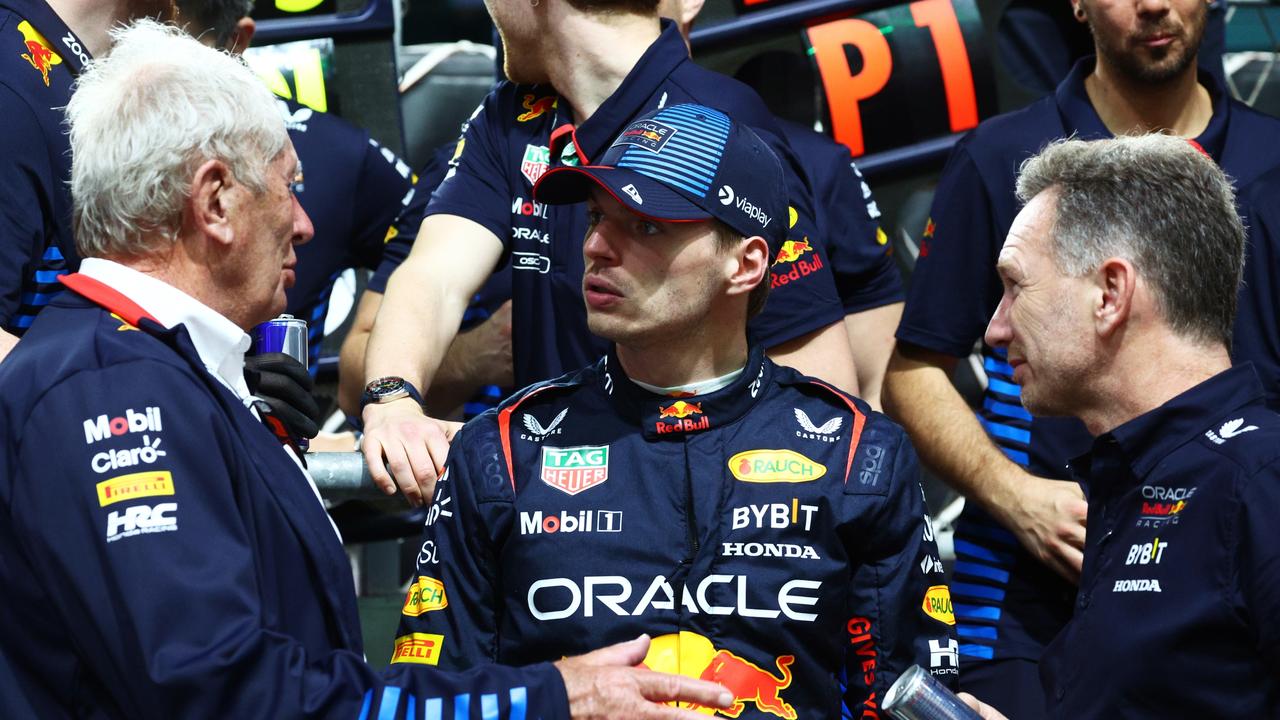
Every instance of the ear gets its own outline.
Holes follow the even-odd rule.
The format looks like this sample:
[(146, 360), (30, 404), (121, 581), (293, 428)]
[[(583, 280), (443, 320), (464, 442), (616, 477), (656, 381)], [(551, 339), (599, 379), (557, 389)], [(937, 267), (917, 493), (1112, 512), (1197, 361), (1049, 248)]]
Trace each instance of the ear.
[(1124, 327), (1133, 312), (1137, 285), (1137, 270), (1130, 261), (1123, 258), (1114, 257), (1106, 260), (1099, 266), (1095, 276), (1099, 297), (1094, 310), (1095, 329), (1099, 337), (1108, 338)]
[(198, 236), (206, 238), (218, 245), (230, 246), (236, 239), (230, 218), (234, 210), (235, 199), (230, 192), (235, 185), (229, 166), (221, 160), (208, 160), (197, 169), (191, 182), (188, 209), (191, 223)]
[(685, 30), (686, 34), (690, 31), (693, 24), (698, 15), (704, 7), (705, 0), (683, 0), (681, 10), (681, 15), (679, 19), (680, 24)]
[(1087, 23), (1087, 14), (1085, 11), (1081, 0), (1071, 0), (1072, 9), (1073, 15), (1077, 22), (1082, 23)]
[(229, 52), (235, 55), (241, 55), (249, 46), (256, 31), (256, 22), (250, 17), (246, 16), (239, 19), (233, 32), (227, 48)]
[(741, 294), (746, 295), (760, 283), (766, 281), (770, 258), (767, 242), (760, 235), (744, 239), (736, 251), (730, 254), (731, 262), (728, 283), (728, 294), (732, 295)]

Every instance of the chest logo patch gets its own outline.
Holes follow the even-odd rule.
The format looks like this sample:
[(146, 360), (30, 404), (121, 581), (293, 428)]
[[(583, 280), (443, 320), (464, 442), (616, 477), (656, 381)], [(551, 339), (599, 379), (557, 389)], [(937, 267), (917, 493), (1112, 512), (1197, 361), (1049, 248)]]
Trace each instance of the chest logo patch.
[(535, 184), (549, 168), (550, 162), (550, 152), (548, 146), (538, 146), (527, 144), (521, 165), (521, 173), (531, 184)]
[(526, 94), (523, 98), (522, 105), (526, 112), (519, 114), (516, 118), (518, 122), (527, 122), (535, 119), (541, 116), (551, 109), (556, 107), (557, 99), (553, 96), (547, 96), (538, 98), (533, 94)]
[(839, 440), (838, 433), (843, 424), (843, 418), (838, 416), (827, 421), (820, 426), (816, 425), (802, 409), (794, 408), (795, 417), (802, 430), (796, 430), (796, 436), (801, 438), (818, 440), (830, 443)]
[(571, 495), (575, 495), (605, 482), (608, 478), (609, 446), (582, 446), (566, 448), (542, 447), (541, 479), (550, 486)]
[(1258, 429), (1258, 427), (1254, 425), (1243, 426), (1244, 422), (1243, 417), (1225, 422), (1215, 433), (1212, 429), (1208, 430), (1205, 434), (1208, 439), (1216, 444), (1220, 445), (1224, 444), (1227, 440)]
[(41, 73), (43, 81), (47, 88), (50, 84), (49, 73), (53, 66), (63, 63), (61, 56), (54, 52), (49, 42), (28, 21), (24, 20), (18, 24), (17, 29), (23, 36), (28, 52), (21, 55), (35, 69)]
[(550, 435), (559, 434), (563, 431), (559, 427), (567, 414), (569, 408), (565, 408), (551, 420), (548, 426), (543, 427), (537, 419), (532, 415), (528, 413), (524, 414), (522, 419), (525, 426), (529, 433), (528, 435), (522, 435), (522, 439), (540, 442)]
[(929, 587), (922, 604), (922, 609), (929, 617), (948, 625), (955, 625), (955, 621), (952, 600), (949, 592), (949, 588), (945, 585), (937, 585)]
[(825, 475), (827, 467), (797, 452), (787, 449), (756, 449), (735, 454), (728, 460), (728, 466), (732, 474), (740, 481), (758, 483), (796, 483), (817, 480)]

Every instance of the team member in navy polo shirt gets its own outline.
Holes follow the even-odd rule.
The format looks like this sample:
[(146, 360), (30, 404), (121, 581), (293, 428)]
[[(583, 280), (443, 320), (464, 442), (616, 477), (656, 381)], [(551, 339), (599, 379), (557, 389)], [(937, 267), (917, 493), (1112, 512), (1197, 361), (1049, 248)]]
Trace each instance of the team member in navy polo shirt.
[[(1109, 3), (1084, 0), (1075, 7), (1092, 29), (1098, 56), (1080, 61), (1055, 94), (1022, 110), (985, 121), (956, 146), (939, 183), (885, 385), (885, 404), (915, 437), (923, 461), (970, 500), (956, 531), (957, 563), (953, 579), (965, 685), (1009, 708), (1012, 718), (1037, 717), (1043, 700), (1035, 695), (1035, 662), (1068, 617), (1082, 556), (1085, 501), (1077, 484), (1067, 481), (1066, 461), (1088, 447), (1088, 435), (1074, 419), (1035, 418), (1020, 405), (1020, 391), (1002, 349), (983, 347), (988, 384), (977, 420), (950, 384), (949, 373), (957, 359), (971, 352), (1001, 295), (994, 262), (1018, 207), (1013, 187), (1018, 165), (1052, 139), (1074, 134), (1090, 139), (1162, 129), (1194, 140), (1243, 188), (1280, 162), (1280, 123), (1229, 99), (1206, 72), (1196, 73), (1196, 53), (1207, 10), (1204, 0), (1176, 0), (1158, 3)], [(1262, 331), (1241, 325), (1241, 334)], [(1269, 284), (1244, 291), (1265, 291)]]
[[(954, 686), (958, 660), (946, 587), (925, 513), (913, 451), (901, 427), (826, 382), (774, 364), (746, 337), (746, 321), (766, 299), (770, 264), (785, 240), (785, 230), (719, 202), (717, 189), (726, 185), (758, 202), (770, 217), (786, 211), (782, 166), (758, 135), (705, 105), (678, 104), (644, 114), (625, 129), (594, 165), (553, 169), (534, 188), (538, 202), (586, 202), (589, 221), (582, 288), (591, 329), (615, 343), (606, 357), (557, 379), (533, 385), (467, 425), (456, 440), (427, 519), (416, 576), (403, 610), (399, 639), (427, 634), (446, 637), (440, 666), (457, 669), (494, 662), (519, 663), (557, 657), (642, 632), (656, 636), (646, 666), (722, 682), (736, 697), (726, 714), (746, 718), (878, 718), (880, 701), (897, 676), (915, 662)], [(646, 134), (655, 125), (671, 131), (655, 144)]]
[[(339, 538), (298, 458), (263, 426), (274, 418), (250, 393), (242, 373), (247, 329), (283, 310), (297, 245), (310, 238), (311, 225), (292, 192), (299, 165), (271, 95), (244, 66), (173, 29), (148, 21), (119, 31), (112, 54), (87, 68), (67, 110), (75, 156), (72, 177), (81, 272), (61, 278), (70, 290), (52, 302), (0, 369), (0, 528), (0, 649), (25, 701), (39, 718), (309, 717), (396, 720), (425, 717), (568, 718), (589, 708), (605, 718), (698, 719), (697, 713), (654, 705), (675, 695), (723, 707), (731, 701), (718, 686), (633, 669), (648, 649), (645, 638), (581, 658), (517, 669), (492, 666), (461, 675), (436, 670), (443, 638), (415, 637), (397, 653), (406, 663), (380, 674), (365, 663), (351, 573)], [(152, 193), (120, 194), (120, 180), (147, 180)], [(68, 589), (79, 582), (105, 589), (90, 600)]]
[[(578, 241), (586, 232), (582, 207), (547, 207), (531, 198), (532, 183), (551, 166), (588, 163), (639, 112), (682, 102), (702, 100), (772, 137), (789, 172), (790, 207), (784, 217), (765, 217), (758, 204), (727, 187), (720, 189), (720, 201), (789, 228), (789, 243), (779, 250), (770, 304), (753, 325), (753, 333), (780, 360), (849, 388), (856, 386), (843, 314), (813, 217), (811, 186), (774, 129), (773, 122), (759, 98), (744, 85), (693, 65), (675, 24), (658, 21), (655, 0), (622, 0), (606, 3), (577, 0), (543, 0), (537, 3), (510, 0), (489, 5), (503, 40), (509, 82), (499, 84), (468, 122), (457, 159), (433, 198), (413, 252), (391, 280), (368, 346), (365, 376), (373, 378), (366, 408), (364, 449), (376, 481), (388, 492), (396, 487), (383, 465), (384, 456), (411, 503), (429, 491), (447, 448), (446, 427), (423, 416), (411, 396), (434, 375), (470, 297), (501, 260), (513, 265), (513, 348), (517, 384), (550, 377), (599, 357), (604, 345), (588, 331), (579, 287), (582, 263)], [(662, 127), (653, 127), (648, 138), (656, 144), (665, 136)]]
[(1041, 664), (1050, 718), (1276, 717), (1280, 710), (1280, 622), (1280, 547), (1275, 540), (1275, 513), (1280, 504), (1280, 417), (1265, 406), (1263, 389), (1250, 363), (1232, 368), (1229, 353), (1246, 240), (1229, 181), (1219, 167), (1179, 138), (1151, 135), (1098, 142), (1069, 141), (1052, 146), (1026, 165), (1018, 180), (1018, 196), (1028, 203), (1015, 219), (997, 262), (1004, 292), (986, 335), (986, 343), (1006, 350), (1028, 410), (1037, 415), (1077, 416), (1095, 437), (1088, 453), (1070, 463), (1089, 494), (1087, 541), (1074, 616), (1048, 649)]
[(63, 126), (63, 109), (70, 98), (72, 82), (94, 53), (103, 52), (109, 45), (107, 30), (117, 22), (144, 15), (172, 17), (172, 2), (132, 2), (121, 0), (84, 3), (67, 0), (0, 0), (0, 109), (0, 157), (5, 159), (0, 165), (0, 360), (30, 325), (37, 313), (62, 290), (55, 278), (78, 267), (70, 225), (71, 205), (67, 183), (70, 165), (70, 150)]

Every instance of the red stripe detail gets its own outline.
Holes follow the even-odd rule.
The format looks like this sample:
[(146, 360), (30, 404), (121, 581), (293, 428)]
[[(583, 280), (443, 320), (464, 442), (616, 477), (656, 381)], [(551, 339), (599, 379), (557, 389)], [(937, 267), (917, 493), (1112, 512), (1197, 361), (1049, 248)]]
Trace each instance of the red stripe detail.
[(116, 290), (93, 278), (79, 273), (74, 273), (61, 276), (57, 279), (69, 289), (115, 314), (131, 325), (138, 326), (143, 318), (158, 324), (162, 324), (145, 310)]
[(861, 434), (866, 422), (866, 417), (845, 394), (827, 384), (820, 381), (810, 380), (812, 384), (825, 388), (845, 403), (854, 415), (853, 427), (850, 434), (850, 444), (846, 468), (845, 484), (847, 485), (853, 462), (860, 439)]
[(513, 493), (516, 489), (514, 477), (513, 458), (511, 448), (510, 422), (512, 415), (519, 406), (529, 399), (546, 390), (561, 386), (549, 385), (537, 389), (518, 399), (513, 404), (498, 413), (498, 423), (502, 450), (508, 471)]

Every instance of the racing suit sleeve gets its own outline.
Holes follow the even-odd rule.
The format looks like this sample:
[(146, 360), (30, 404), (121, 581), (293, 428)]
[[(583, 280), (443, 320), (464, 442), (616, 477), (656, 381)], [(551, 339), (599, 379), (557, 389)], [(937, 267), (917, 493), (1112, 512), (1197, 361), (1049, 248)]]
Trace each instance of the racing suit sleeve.
[(755, 127), (758, 133), (778, 155), (784, 172), (789, 202), (788, 217), (772, 220), (788, 223), (788, 230), (782, 251), (775, 257), (771, 270), (769, 297), (761, 313), (749, 322), (748, 333), (753, 340), (771, 348), (841, 321), (844, 315), (827, 255), (827, 242), (817, 221), (814, 209), (815, 195), (812, 181), (786, 141), (772, 128)]
[(958, 643), (954, 637), (954, 617), (933, 532), (924, 506), (918, 461), (906, 434), (895, 428), (892, 432), (869, 424), (857, 449), (845, 492), (863, 502), (877, 498), (849, 551), (855, 563), (849, 586), (844, 704), (852, 717), (880, 717), (879, 708), (890, 685), (913, 664), (917, 664), (955, 691), (958, 677)]
[(509, 116), (514, 119), (509, 102), (504, 102), (515, 90), (515, 86), (505, 83), (491, 92), (463, 126), (461, 135), (443, 180), (432, 194), (425, 215), (446, 214), (459, 216), (480, 224), (494, 234), (508, 248), (511, 232), (510, 208), (513, 198), (508, 184), (506, 159), (507, 140), (503, 130), (503, 121)]
[[(414, 578), (406, 597), (397, 634), (397, 648), (406, 637), (428, 635), (443, 645), (439, 667), (446, 669), (462, 669), (498, 661), (498, 621), (500, 604), (496, 537), (489, 514), (510, 518), (513, 511), (511, 503), (478, 503), (477, 484), (487, 474), (483, 467), (505, 475), (505, 466), (499, 466), (497, 435), (486, 428), (487, 415), (468, 424), (452, 444), (445, 472), (437, 482), (435, 497), (428, 511), (416, 561)], [(479, 451), (480, 446), (490, 447), (492, 454)]]
[(996, 256), (1005, 239), (999, 236), (988, 189), (964, 142), (960, 142), (953, 151), (944, 170), (933, 200), (930, 217), (921, 233), (919, 257), (910, 281), (904, 313), (897, 332), (897, 339), (937, 352), (957, 357), (969, 355), (977, 338), (981, 338), (1001, 296), (1000, 281), (995, 272)]
[[(358, 653), (347, 650), (317, 651), (306, 642), (272, 629), (274, 620), (260, 599), (261, 586), (271, 581), (271, 567), (298, 559), (273, 556), (253, 540), (254, 496), (228, 469), (241, 460), (228, 455), (234, 448), (224, 412), (213, 403), (192, 401), (207, 390), (188, 372), (154, 360), (133, 360), (79, 373), (53, 387), (37, 405), (19, 447), (12, 506), (25, 554), (86, 667), (86, 679), (112, 696), (117, 716), (135, 718), (272, 717), (405, 718), (427, 703), (459, 704), (461, 695), (498, 693), (496, 717), (569, 717), (563, 687), (549, 664), (522, 669), (491, 667), (464, 674), (449, 674), (421, 665), (396, 668), (382, 676), (373, 671)], [(131, 468), (113, 469), (111, 458), (133, 457), (137, 448), (146, 448)], [(106, 413), (127, 409), (124, 417), (108, 422)], [(139, 428), (153, 418), (163, 418), (144, 433)], [(302, 586), (297, 602), (313, 602)]]
[(49, 163), (47, 147), (38, 122), (22, 99), (4, 86), (0, 85), (0, 136), (0, 156), (5, 159), (0, 165), (0, 328), (13, 332), (22, 300), (23, 279), (35, 269), (33, 262), (38, 259), (46, 243), (45, 218), (53, 213), (53, 188), (51, 184), (55, 170)]
[(367, 145), (352, 206), (353, 216), (352, 228), (354, 235), (349, 244), (355, 263), (360, 267), (374, 269), (378, 267), (392, 224), (411, 202), (416, 192), (410, 166), (393, 153), (370, 138)]

